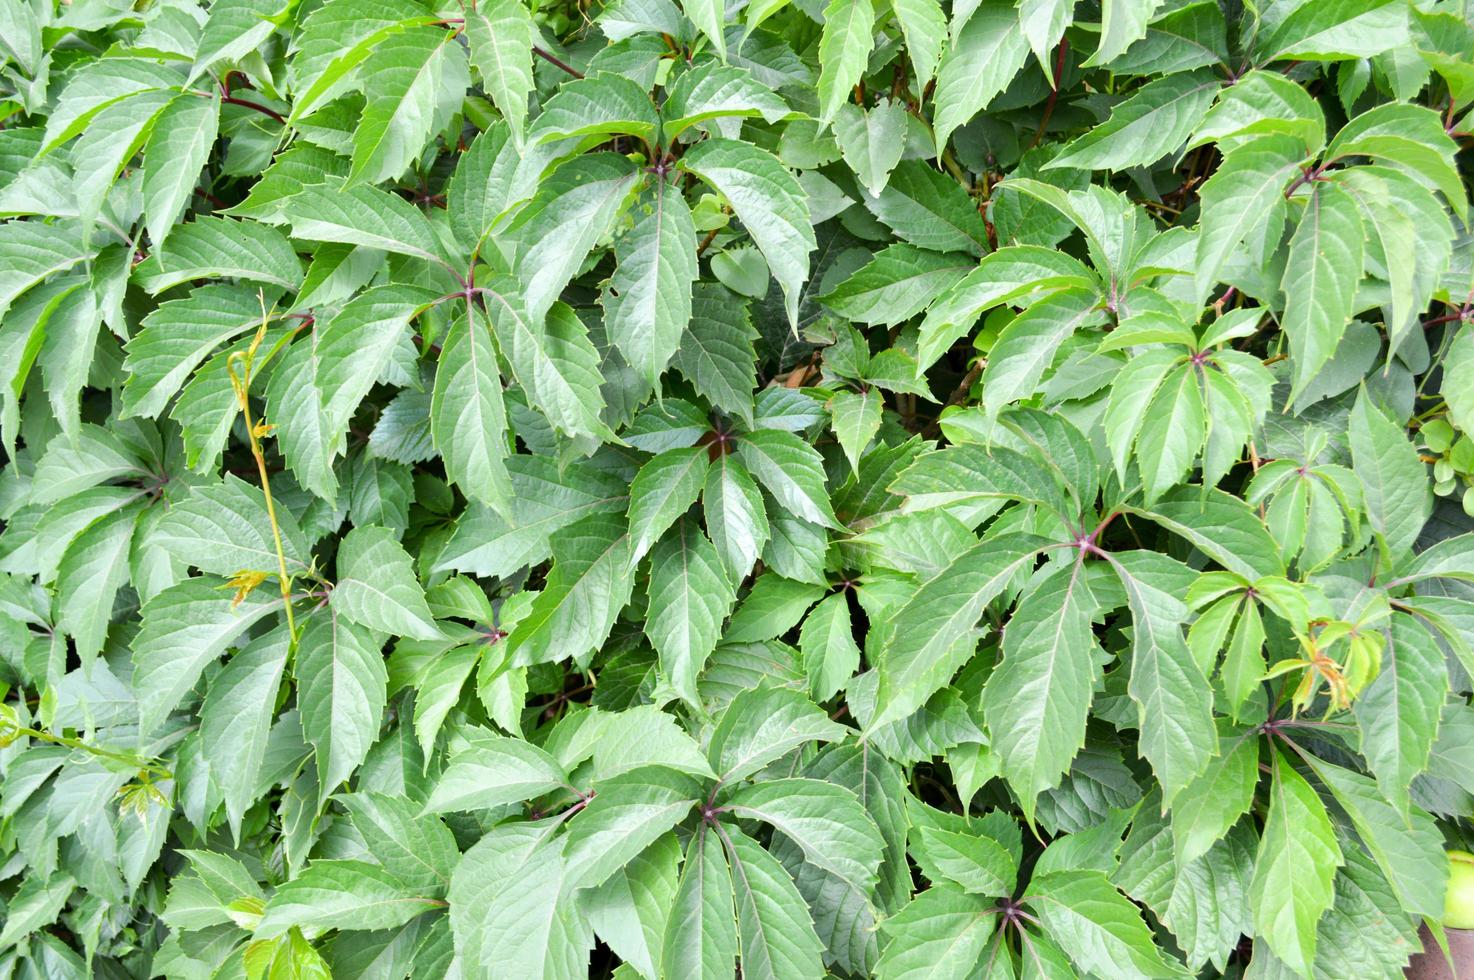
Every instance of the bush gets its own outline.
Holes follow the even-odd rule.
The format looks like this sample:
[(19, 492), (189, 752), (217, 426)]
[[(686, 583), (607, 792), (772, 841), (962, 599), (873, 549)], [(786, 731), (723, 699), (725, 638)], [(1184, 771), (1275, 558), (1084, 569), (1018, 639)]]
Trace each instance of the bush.
[(617, 0), (527, 8), (518, 0), (70, 0), (9, 0), (0, 16), (0, 431), (8, 457), (0, 482), (0, 774), (0, 976), (655, 978), (985, 977), (1400, 977), (1421, 921), (1443, 917), (1449, 849), (1474, 844), (1474, 535), (1474, 262), (1461, 161), (1474, 94), (1474, 26), (1460, 3), (1410, 0), (795, 1)]

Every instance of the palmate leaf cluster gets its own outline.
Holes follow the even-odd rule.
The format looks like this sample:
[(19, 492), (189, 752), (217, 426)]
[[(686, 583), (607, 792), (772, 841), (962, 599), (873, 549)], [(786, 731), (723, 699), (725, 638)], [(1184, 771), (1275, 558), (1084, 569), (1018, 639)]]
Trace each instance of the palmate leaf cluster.
[(0, 8), (0, 761), (0, 975), (20, 977), (745, 978), (1400, 977), (1421, 925), (1442, 918), (1448, 849), (1474, 838), (1474, 258), (1464, 149), (1474, 137), (1474, 14), (1459, 0), (616, 0), (527, 6), (522, 0), (5, 0)]

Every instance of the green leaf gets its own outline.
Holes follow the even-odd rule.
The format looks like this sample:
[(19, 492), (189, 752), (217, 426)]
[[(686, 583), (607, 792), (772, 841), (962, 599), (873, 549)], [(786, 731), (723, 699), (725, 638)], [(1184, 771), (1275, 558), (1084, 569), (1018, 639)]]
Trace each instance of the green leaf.
[(410, 557), (391, 531), (383, 527), (363, 526), (354, 528), (342, 539), (337, 558), (338, 577), (330, 596), (333, 609), (360, 626), (396, 635), (431, 640), (439, 638), (442, 634), (433, 621)]
[(403, 797), (374, 792), (357, 792), (342, 797), (354, 828), (364, 840), (378, 862), (408, 888), (420, 894), (443, 895), (448, 887), (451, 873), (461, 857), (454, 838), (442, 821), (436, 817), (420, 815), (417, 806)]
[(1151, 503), (1170, 488), (1182, 482), (1201, 448), (1209, 423), (1199, 372), (1188, 363), (1173, 369), (1163, 380), (1145, 411), (1135, 443), (1146, 502)]
[(875, 10), (873, 0), (831, 0), (824, 8), (823, 24), (818, 53), (821, 69), (817, 87), (820, 104), (820, 126), (827, 126), (836, 121), (841, 108), (864, 73), (869, 56), (874, 46)]
[(139, 513), (138, 505), (130, 505), (103, 516), (81, 532), (65, 551), (57, 570), (57, 624), (72, 637), (76, 652), (86, 662), (103, 648), (117, 593), (129, 578), (127, 559)]
[(76, 887), (76, 881), (70, 874), (58, 871), (48, 876), (30, 875), (23, 880), (19, 888), (7, 904), (7, 916), (4, 928), (0, 932), (0, 948), (8, 949), (20, 940), (55, 922)]
[(553, 567), (530, 612), (508, 640), (508, 656), (515, 656), (517, 663), (531, 664), (584, 658), (605, 640), (632, 592), (634, 579), (631, 569), (634, 563), (630, 535), (622, 519), (595, 513), (559, 531), (553, 542)]
[(708, 450), (704, 445), (666, 450), (641, 466), (630, 485), (628, 515), (634, 560), (642, 558), (676, 521), (690, 509), (702, 491), (710, 464)]
[(1063, 342), (1075, 334), (1103, 323), (1106, 315), (1097, 306), (1093, 290), (1077, 288), (1058, 291), (1033, 304), (1005, 327), (992, 347), (983, 376), (983, 405), (990, 411), (994, 411), (1033, 392)]
[[(156, 248), (147, 259), (135, 267), (134, 275), (141, 288), (156, 295), (173, 286), (195, 279), (233, 277), (253, 282), (295, 289), (301, 281), (301, 263), (282, 232), (260, 223), (216, 217), (201, 217), (174, 228), (164, 246)], [(5, 299), (4, 279), (0, 277), (0, 300)]]
[(527, 115), (528, 98), (534, 89), (533, 60), (533, 44), (536, 31), (530, 14), (520, 0), (478, 0), (466, 9), (465, 29), (469, 43), (470, 62), (480, 76), (485, 90), (507, 121), (514, 141), (521, 146)]
[(1112, 558), (1128, 600), (1133, 622), (1132, 661), (1128, 692), (1138, 707), (1138, 723), (1141, 735), (1139, 751), (1150, 762), (1162, 790), (1164, 804), (1169, 806), (1211, 763), (1220, 750), (1214, 721), (1212, 689), (1184, 639), (1182, 627), (1188, 615), (1186, 606), (1176, 597), (1178, 583), (1192, 572), (1171, 559), (1155, 552), (1118, 552)]
[(759, 687), (740, 692), (728, 705), (714, 729), (708, 748), (708, 755), (722, 782), (729, 784), (752, 774), (795, 748), (812, 741), (831, 741), (844, 737), (846, 729), (832, 721), (800, 691), (786, 688)]
[(1000, 844), (986, 836), (933, 827), (922, 827), (918, 832), (917, 846), (912, 848), (916, 858), (935, 886), (953, 883), (970, 895), (993, 897), (1011, 896), (1016, 884), (1017, 868), (1011, 856)]
[(1027, 568), (1044, 542), (1022, 534), (992, 539), (972, 547), (926, 583), (897, 611), (879, 662), (878, 708), (870, 729), (907, 717), (947, 684), (976, 647), (966, 641), (973, 632), (985, 608), (1012, 583), (1021, 570)]
[(883, 980), (906, 980), (939, 975), (964, 975), (975, 968), (995, 930), (997, 917), (991, 903), (948, 886), (935, 886), (920, 893), (894, 916), (884, 922), (882, 928), (889, 936), (875, 974)]
[[(263, 492), (228, 473), (220, 484), (195, 486), (185, 497), (174, 504), (155, 527), (151, 540), (172, 553), (181, 562), (207, 573), (229, 577), (238, 572), (252, 570), (276, 574), (279, 562), (272, 522)], [(309, 546), (291, 513), (277, 510), (276, 526), (280, 533), (288, 575), (302, 574), (308, 567)]]
[(1276, 752), (1268, 815), (1256, 857), (1250, 898), (1255, 928), (1277, 956), (1302, 975), (1309, 975), (1316, 953), (1316, 922), (1332, 904), (1334, 872), (1344, 861), (1324, 806), (1304, 778), (1298, 774), (1282, 754)]
[(1026, 897), (1051, 936), (1056, 939), (1080, 969), (1100, 975), (1131, 977), (1174, 977), (1187, 975), (1180, 964), (1165, 958), (1152, 941), (1151, 934), (1136, 908), (1097, 870), (1055, 871), (1038, 877), (1030, 884)]
[(237, 62), (262, 44), (276, 29), (292, 4), (283, 0), (223, 0), (211, 7), (200, 37), (189, 79), (191, 83), (220, 61)]
[[(161, 247), (188, 203), (215, 142), (221, 105), (216, 98), (200, 99), (181, 95), (163, 109), (154, 122), (144, 149), (146, 163), (143, 182), (144, 205), (149, 238), (156, 248)], [(212, 8), (212, 24), (220, 8)]]
[(1228, 151), (1214, 174), (1203, 185), (1199, 194), (1203, 216), (1197, 240), (1194, 271), (1197, 296), (1206, 296), (1232, 254), (1244, 240), (1265, 224), (1306, 156), (1305, 144), (1289, 135), (1266, 135)]
[(725, 197), (761, 252), (782, 290), (789, 324), (797, 327), (799, 293), (809, 274), (809, 253), (817, 247), (805, 194), (798, 182), (774, 156), (755, 146), (728, 139), (714, 138), (698, 143), (681, 157), (679, 167), (705, 181)]
[(1258, 47), (1261, 59), (1267, 61), (1289, 58), (1330, 61), (1375, 55), (1397, 45), (1407, 32), (1406, 10), (1401, 5), (1382, 0), (1337, 0), (1333, 3), (1298, 8), (1288, 14)]
[(70, 236), (60, 236), (51, 229), (33, 222), (11, 222), (4, 225), (6, 233), (0, 245), (0, 313), (6, 311), (21, 294), (50, 275), (70, 268), (91, 254)]
[(474, 313), (452, 325), (444, 341), (436, 370), (430, 410), (430, 426), (434, 442), (443, 459), (448, 477), (472, 500), (507, 511), (512, 488), (505, 461), (510, 452), (505, 405), (494, 345), (487, 321)]
[(1413, 915), (1435, 920), (1443, 915), (1443, 902), (1449, 867), (1448, 857), (1443, 853), (1443, 840), (1432, 818), (1418, 808), (1402, 815), (1387, 803), (1372, 780), (1358, 773), (1321, 761), (1314, 761), (1313, 769), (1351, 819), (1358, 833), (1404, 909)]
[(1437, 112), (1422, 106), (1392, 103), (1376, 107), (1354, 118), (1339, 131), (1326, 152), (1327, 160), (1351, 156), (1365, 156), (1411, 173), (1426, 185), (1441, 192), (1460, 217), (1464, 215), (1466, 198), (1454, 160), (1457, 147)]
[(892, 172), (884, 189), (876, 196), (866, 195), (863, 201), (865, 207), (881, 222), (903, 240), (920, 247), (941, 252), (962, 252), (980, 256), (988, 251), (986, 226), (966, 190), (952, 178), (935, 170), (920, 160), (903, 160)]
[(1469, 376), (1469, 372), (1474, 369), (1474, 328), (1463, 326), (1454, 334), (1444, 360), (1444, 382), (1441, 391), (1448, 406), (1450, 419), (1462, 432), (1474, 431), (1474, 390), (1459, 384), (1456, 379)]
[(379, 866), (362, 861), (320, 859), (309, 864), (299, 876), (282, 885), (270, 899), (256, 934), (263, 938), (279, 935), (292, 927), (386, 929), (398, 926), (438, 904), (431, 898), (416, 894)]
[(1099, 668), (1097, 660), (1099, 649), (1090, 629), (1096, 603), (1086, 579), (1083, 563), (1076, 559), (1037, 579), (1017, 607), (1004, 634), (1002, 660), (989, 678), (984, 690), (983, 709), (992, 738), (992, 747), (1002, 760), (1004, 774), (1017, 793), (1026, 816), (1031, 819), (1038, 794), (1057, 785), (1084, 741), (1086, 721)]
[(1364, 228), (1352, 197), (1333, 183), (1317, 183), (1292, 238), (1281, 286), (1287, 299), (1282, 325), (1289, 340), (1294, 383), (1292, 397), (1300, 392), (1333, 355), (1353, 312), (1355, 285), (1362, 267)]
[(1374, 403), (1367, 391), (1362, 389), (1352, 410), (1348, 433), (1355, 474), (1363, 490), (1368, 523), (1380, 535), (1387, 549), (1394, 554), (1406, 551), (1419, 535), (1431, 512), (1432, 502), (1424, 466), (1403, 430)]
[(805, 617), (798, 641), (811, 695), (819, 702), (827, 701), (844, 688), (859, 666), (862, 654), (855, 640), (847, 597), (842, 590), (825, 598)]
[[(521, 210), (506, 228), (506, 235), (518, 243), (516, 272), (528, 317), (535, 322), (541, 321), (578, 270), (592, 247), (609, 233), (637, 181), (636, 167), (630, 160), (609, 152), (579, 157), (562, 166), (540, 184), (534, 197)], [(492, 319), (500, 325), (495, 312)]]
[(788, 115), (790, 111), (784, 101), (756, 79), (748, 70), (708, 61), (682, 74), (671, 88), (662, 108), (662, 139), (669, 144), (690, 126), (722, 118), (761, 118), (772, 124)]
[(294, 237), (323, 242), (336, 242), (382, 250), (435, 262), (445, 262), (444, 250), (424, 214), (397, 196), (376, 188), (360, 185), (345, 188), (329, 184), (309, 187), (293, 197), (288, 214)]
[[(565, 872), (561, 839), (554, 843), (548, 839), (558, 823), (554, 820), (534, 823), (510, 822), (494, 827), (462, 857), (453, 874), (449, 896), (451, 923), (457, 955), (466, 970), (482, 977), (511, 980), (574, 980), (587, 975), (589, 954), (594, 942), (593, 932), (570, 898), (563, 895), (562, 884)], [(521, 882), (524, 887), (506, 888), (508, 881)]]
[(734, 827), (721, 831), (730, 863), (741, 945), (742, 977), (757, 980), (817, 980), (825, 975), (820, 954), (823, 947), (814, 931), (806, 903), (782, 865), (756, 842)]
[(848, 319), (871, 325), (892, 326), (919, 314), (932, 297), (944, 294), (975, 266), (962, 255), (937, 253), (905, 244), (893, 244), (878, 253), (864, 266), (820, 299), (824, 304)]
[(280, 596), (271, 598), (254, 591), (236, 605), (222, 581), (202, 577), (184, 580), (156, 594), (142, 609), (142, 627), (132, 645), (134, 669), (133, 687), (138, 699), (141, 729), (155, 731), (193, 688), (207, 664), (218, 657), (246, 629), (280, 606)]
[(366, 105), (353, 133), (350, 184), (372, 183), (400, 177), (412, 165), (439, 126), (436, 121), (442, 110), (437, 106), (446, 91), (462, 92), (469, 82), (465, 51), (446, 31), (430, 27), (411, 27), (382, 39), (364, 61), (361, 73), (364, 83)]
[(1426, 768), (1439, 726), (1441, 710), (1448, 692), (1448, 674), (1443, 655), (1432, 635), (1407, 614), (1394, 614), (1380, 673), (1355, 701), (1354, 712), (1361, 738), (1361, 751), (1377, 781), (1378, 789), (1405, 820), (1409, 806), (1409, 788), (1413, 778)]
[(645, 630), (660, 659), (662, 674), (678, 695), (692, 705), (700, 706), (696, 680), (720, 638), (722, 625), (735, 598), (717, 551), (695, 523), (682, 518), (651, 552), (648, 606)]
[(904, 149), (907, 116), (904, 104), (884, 99), (870, 110), (862, 109), (848, 102), (841, 104), (833, 120), (834, 134), (848, 165), (853, 169), (858, 180), (872, 196), (878, 196), (886, 186), (891, 172), (900, 161)]
[(708, 39), (721, 59), (726, 60), (728, 56), (725, 37), (726, 7), (722, 0), (681, 0), (680, 5), (681, 10), (692, 24)]
[(255, 292), (225, 284), (212, 284), (195, 289), (185, 298), (164, 302), (141, 321), (143, 329), (128, 342), (122, 402), (124, 415), (156, 417), (195, 370), (216, 348), (262, 322), (261, 302)]
[(387, 677), (378, 637), (369, 629), (354, 622), (340, 612), (335, 589), (333, 606), (306, 619), (298, 643), (295, 670), (304, 735), (315, 748), (316, 763), (324, 798), (332, 792), (358, 768), (377, 739), (386, 700)]
[(1204, 772), (1180, 794), (1171, 811), (1171, 825), (1175, 846), (1175, 858), (1179, 865), (1186, 865), (1198, 859), (1227, 834), (1229, 830), (1252, 805), (1258, 780), (1259, 741), (1249, 733), (1240, 734), (1210, 762)]
[(561, 765), (545, 751), (520, 739), (488, 734), (477, 734), (471, 738), (468, 747), (454, 754), (437, 782), (425, 808), (427, 812), (488, 809), (511, 803), (520, 803), (567, 785), (567, 777)]
[(607, 436), (608, 428), (599, 417), (604, 405), (599, 388), (598, 354), (588, 337), (587, 329), (571, 308), (559, 302), (552, 306), (539, 326), (509, 287), (510, 283), (499, 280), (484, 293), (492, 327), (515, 374), (532, 404), (541, 410), (554, 427), (570, 436), (587, 435)]
[(1170, 75), (1150, 82), (1114, 108), (1107, 121), (1070, 144), (1044, 168), (1065, 167), (1118, 170), (1151, 164), (1179, 148), (1202, 120), (1219, 89), (1218, 78), (1210, 72), (1200, 71)]
[(948, 37), (946, 17), (936, 0), (891, 0), (891, 8), (895, 15), (906, 43), (907, 53), (916, 76), (918, 89), (924, 90), (934, 77)]
[(673, 358), (676, 369), (701, 390), (715, 407), (741, 418), (750, 425), (753, 417), (753, 391), (757, 386), (754, 342), (760, 336), (751, 323), (746, 303), (719, 284), (702, 282), (694, 287), (690, 323)]
[(779, 779), (756, 783), (729, 797), (724, 805), (739, 816), (766, 822), (800, 847), (807, 861), (866, 892), (874, 887), (882, 855), (883, 842), (877, 828), (855, 795), (846, 789), (816, 779)]
[(718, 835), (709, 824), (703, 823), (691, 837), (664, 938), (662, 964), (668, 975), (721, 977), (733, 974), (738, 945), (734, 908), (733, 881)]
[(560, 87), (556, 96), (549, 100), (533, 124), (529, 136), (535, 142), (545, 143), (570, 138), (627, 134), (653, 144), (661, 123), (647, 93), (635, 81), (610, 73), (601, 73), (591, 77), (574, 80)]
[(937, 73), (934, 126), (938, 156), (946, 148), (953, 132), (982, 111), (1003, 91), (1022, 68), (1029, 51), (1028, 43), (1019, 29), (1014, 5), (1006, 0), (981, 0), (959, 30), (954, 26), (953, 44), (945, 49)]
[(1160, 6), (1160, 0), (1145, 0), (1135, 3), (1124, 0), (1102, 0), (1101, 38), (1095, 51), (1085, 63), (1086, 65), (1107, 64), (1117, 58), (1147, 33), (1147, 26)]
[(596, 933), (626, 963), (644, 976), (658, 976), (664, 935), (676, 896), (681, 849), (675, 834), (665, 834), (599, 888), (582, 893), (582, 906)]
[(650, 766), (633, 770), (602, 781), (592, 799), (570, 822), (565, 853), (565, 888), (597, 887), (672, 828), (696, 803), (701, 791), (701, 784), (689, 776), (660, 766)]
[(1278, 548), (1256, 513), (1241, 500), (1219, 490), (1185, 486), (1165, 494), (1148, 508), (1125, 508), (1163, 526), (1186, 540), (1225, 568), (1252, 581), (1267, 576), (1283, 575), (1284, 570), (1278, 558)]
[(794, 434), (771, 429), (760, 429), (743, 435), (737, 439), (737, 456), (747, 469), (784, 507), (805, 520), (827, 527), (838, 527), (829, 501), (821, 459), (814, 449)]
[(930, 366), (958, 339), (965, 335), (983, 312), (1034, 292), (1075, 287), (1088, 288), (1096, 283), (1094, 274), (1077, 259), (1056, 250), (1032, 245), (1007, 246), (984, 257), (974, 269), (932, 303), (920, 328), (917, 361), (924, 366)]
[(723, 454), (708, 467), (702, 493), (702, 504), (706, 527), (728, 580), (739, 583), (750, 574), (770, 536), (770, 527), (761, 493), (745, 466), (731, 455)]
[(200, 713), (201, 750), (210, 762), (210, 777), (220, 786), (233, 835), (239, 839), (244, 813), (256, 799), (261, 770), (265, 760), (276, 701), (292, 640), (285, 628), (277, 628), (252, 641), (228, 660), (207, 691)]
[(689, 208), (683, 196), (661, 179), (657, 179), (642, 216), (616, 246), (617, 269), (603, 295), (607, 334), (628, 363), (654, 385), (679, 348), (692, 315), (692, 284), (697, 280), (696, 235)]
[(882, 423), (881, 393), (878, 389), (870, 388), (860, 392), (840, 391), (829, 397), (827, 404), (832, 420), (832, 428), (853, 470), (858, 471), (861, 455), (874, 438)]

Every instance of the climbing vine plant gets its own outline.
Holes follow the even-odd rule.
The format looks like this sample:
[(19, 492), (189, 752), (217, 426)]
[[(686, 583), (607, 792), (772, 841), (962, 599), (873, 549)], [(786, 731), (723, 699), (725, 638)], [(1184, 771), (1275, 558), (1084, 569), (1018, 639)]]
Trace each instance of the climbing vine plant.
[(1460, 0), (464, 0), (5, 0), (0, 13), (0, 875), (0, 977), (734, 978), (1400, 977), (1423, 922), (1440, 934), (1449, 850), (1474, 837), (1474, 257), (1465, 174), (1474, 100), (1474, 11)]

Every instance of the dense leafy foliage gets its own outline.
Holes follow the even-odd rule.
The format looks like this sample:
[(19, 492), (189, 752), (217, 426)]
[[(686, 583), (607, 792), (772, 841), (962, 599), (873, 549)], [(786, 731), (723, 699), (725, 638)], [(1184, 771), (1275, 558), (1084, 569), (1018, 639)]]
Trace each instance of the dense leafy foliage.
[(1442, 917), (1448, 847), (1469, 846), (1474, 793), (1474, 249), (1460, 155), (1474, 98), (1474, 14), (1459, 0), (624, 0), (529, 7), (520, 0), (3, 0), (0, 4), (0, 518), (0, 976), (143, 977), (773, 978), (1400, 977), (1420, 923)]

